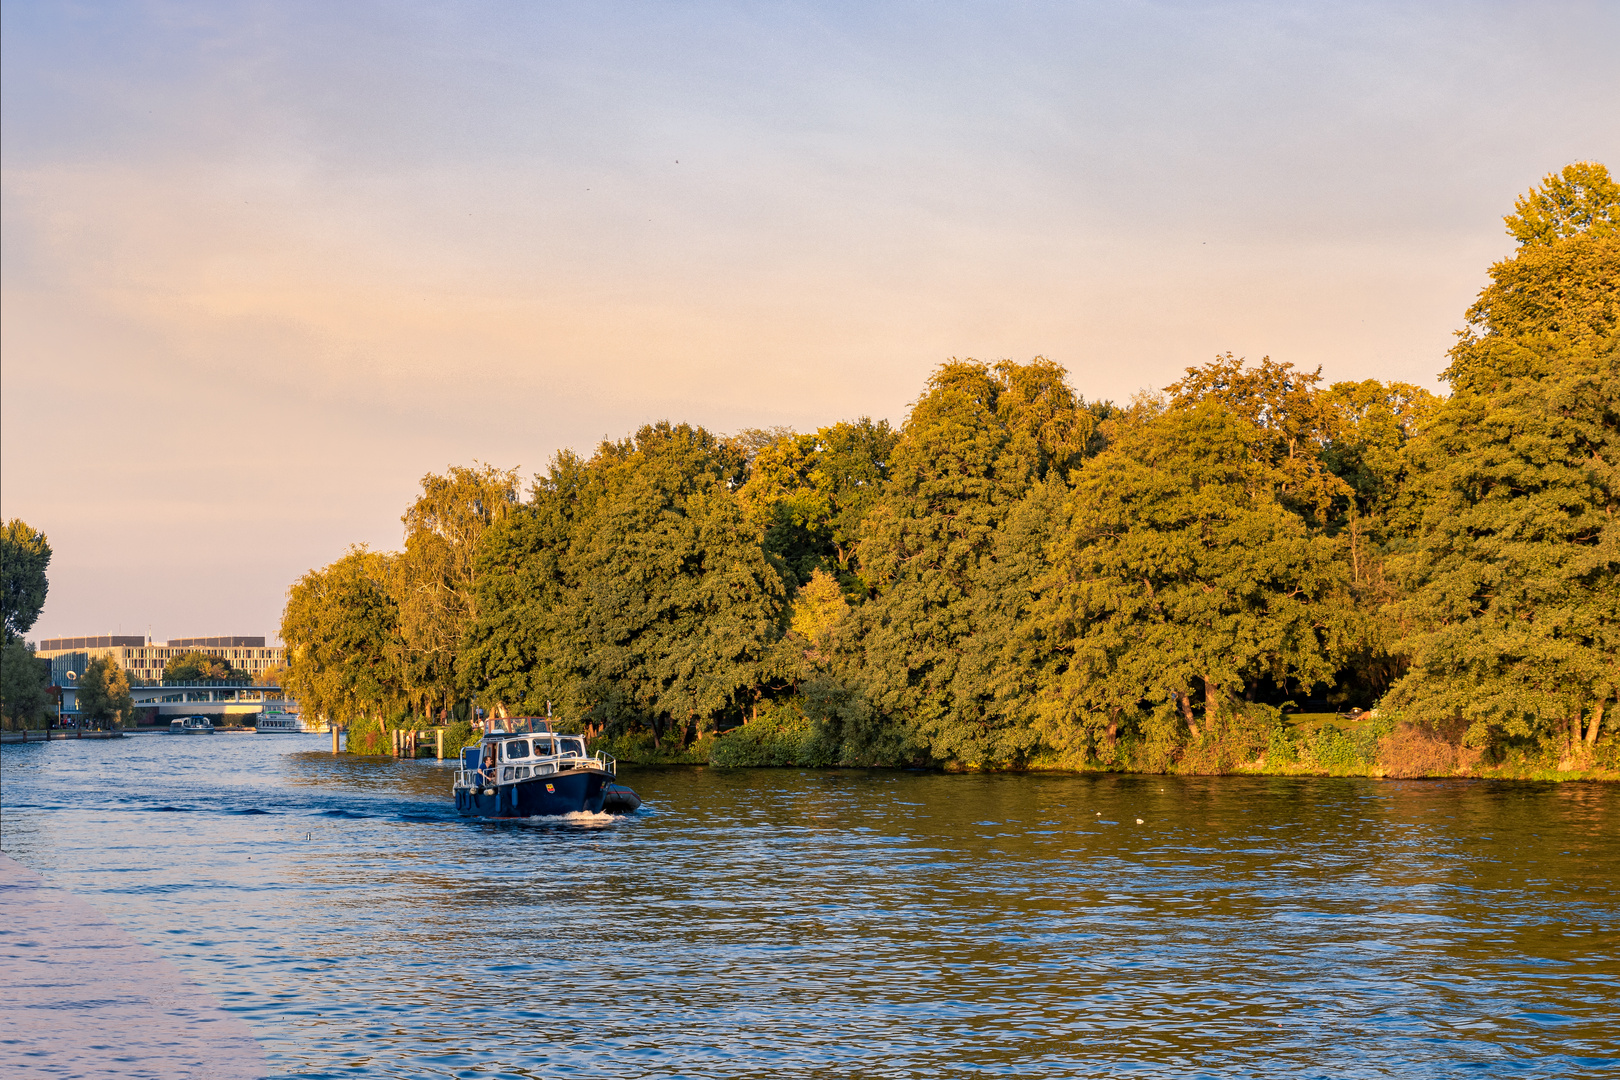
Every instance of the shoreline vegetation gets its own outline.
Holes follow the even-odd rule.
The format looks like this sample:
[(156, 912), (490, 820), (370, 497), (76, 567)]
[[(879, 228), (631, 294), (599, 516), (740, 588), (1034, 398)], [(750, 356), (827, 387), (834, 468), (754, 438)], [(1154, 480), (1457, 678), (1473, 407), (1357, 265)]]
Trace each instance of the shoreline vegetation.
[[(1357, 722), (1335, 714), (1290, 715), (1261, 755), (1251, 761), (1222, 761), (1209, 755), (1187, 755), (1165, 767), (1134, 767), (1141, 747), (1123, 746), (1112, 761), (1067, 757), (1054, 753), (1031, 757), (1015, 769), (944, 763), (939, 768), (951, 772), (1103, 773), (1345, 777), (1393, 779), (1478, 779), (1620, 782), (1620, 756), (1608, 742), (1602, 754), (1560, 758), (1534, 745), (1501, 748), (1494, 757), (1413, 725), (1374, 718)], [(640, 766), (695, 765), (729, 768), (818, 768), (873, 767), (868, 763), (836, 760), (836, 748), (817, 736), (814, 722), (803, 716), (763, 719), (748, 726), (698, 739), (686, 748), (655, 749), (646, 735), (601, 740), (595, 746), (626, 764)]]
[(624, 762), (1032, 770), (1617, 779), (1620, 771), (1614, 716), (1620, 705), (1620, 190), (1602, 165), (1583, 161), (1543, 178), (1504, 219), (1517, 244), (1464, 315), (1439, 396), (1411, 384), (1368, 379), (1323, 385), (1320, 370), (1224, 355), (1129, 403), (1086, 400), (1055, 362), (950, 360), (934, 370), (899, 429), (864, 417), (804, 433), (778, 428), (720, 436), (692, 424), (657, 422), (585, 456), (563, 449), (522, 493), (517, 472), (477, 463), (424, 477), (397, 553), (357, 547), (291, 586), (281, 632), (289, 654), (283, 685), (307, 713), (348, 725), (354, 750), (386, 752), (390, 728), (465, 723), (475, 715), (555, 715)]

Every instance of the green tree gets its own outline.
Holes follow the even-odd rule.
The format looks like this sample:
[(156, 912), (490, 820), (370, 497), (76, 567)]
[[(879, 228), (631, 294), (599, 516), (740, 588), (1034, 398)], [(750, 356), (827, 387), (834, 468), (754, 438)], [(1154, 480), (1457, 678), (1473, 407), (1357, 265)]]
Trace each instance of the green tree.
[(1620, 360), (1617, 353), (1616, 282), (1620, 282), (1620, 194), (1601, 165), (1581, 164), (1550, 177), (1504, 220), (1522, 244), (1515, 256), (1490, 268), (1491, 281), (1469, 311), (1446, 374), (1455, 391), (1410, 449), (1415, 536), (1400, 560), (1402, 599), (1390, 607), (1407, 629), (1402, 644), (1411, 666), (1389, 697), (1417, 720), (1466, 719), (1475, 746), (1507, 737), (1590, 746), (1620, 685)]
[[(991, 673), (1003, 654), (999, 627), (1019, 610), (1018, 591), (1040, 571), (1039, 536), (1028, 541), (1016, 569), (1005, 564), (1011, 548), (1002, 530), (1031, 489), (1051, 477), (1057, 483), (1080, 464), (1094, 418), (1069, 387), (1062, 367), (1040, 358), (1027, 365), (954, 361), (940, 366), (909, 415), (891, 459), (890, 479), (867, 518), (859, 551), (863, 573), (876, 595), (858, 610), (854, 646), (861, 651), (859, 672), (876, 714), (899, 732), (890, 742), (908, 756), (979, 763), (1016, 760), (1034, 745), (1028, 728), (1005, 709)], [(999, 603), (1001, 593), (1015, 599), (1011, 605)]]
[(108, 657), (98, 657), (90, 661), (78, 684), (77, 703), (81, 717), (94, 723), (97, 728), (104, 728), (111, 724), (133, 723), (136, 714), (127, 673), (116, 661)]
[(165, 663), (163, 679), (170, 682), (194, 682), (208, 680), (244, 680), (249, 678), (248, 673), (233, 667), (224, 657), (193, 651), (177, 656), (171, 656)]
[(733, 487), (742, 473), (737, 453), (700, 428), (663, 423), (643, 428), (632, 440), (602, 446), (592, 466), (601, 473), (602, 493), (574, 530), (565, 573), (574, 586), (558, 610), (557, 632), (568, 648), (571, 666), (594, 721), (615, 725), (646, 720), (658, 740), (672, 724), (687, 738), (716, 728), (727, 714), (739, 715), (780, 661), (774, 647), (781, 638), (787, 587), (760, 547), (758, 532), (748, 522)]
[(427, 711), (452, 705), (456, 687), (456, 660), (478, 618), (479, 541), (485, 532), (506, 517), (517, 503), (516, 471), (482, 465), (472, 468), (452, 466), (445, 477), (430, 473), (422, 479), (422, 493), (402, 518), (406, 531), (404, 553), (393, 561), (390, 590), (397, 605), (400, 636), (405, 645), (403, 677), (410, 698)]
[(1390, 556), (1412, 532), (1409, 494), (1413, 476), (1407, 446), (1433, 417), (1441, 402), (1437, 396), (1413, 384), (1366, 381), (1337, 383), (1321, 393), (1329, 418), (1331, 436), (1321, 455), (1328, 469), (1346, 485), (1347, 496), (1333, 516), (1348, 559), (1357, 605), (1368, 615), (1362, 633), (1338, 679), (1341, 691), (1333, 696), (1363, 704), (1380, 699), (1404, 670), (1404, 661), (1394, 647), (1401, 634), (1400, 626), (1387, 615), (1387, 605), (1397, 597), (1397, 586), (1387, 567)]
[(835, 424), (806, 435), (783, 433), (758, 448), (751, 458), (749, 476), (740, 493), (753, 524), (762, 531), (765, 550), (782, 565), (794, 587), (808, 582), (818, 570), (835, 574), (848, 590), (860, 591), (859, 564), (856, 553), (862, 521), (884, 487), (896, 436), (886, 421), (859, 420)]
[(1094, 745), (1140, 715), (1141, 704), (1172, 701), (1194, 740), (1215, 734), (1217, 717), (1260, 679), (1312, 683), (1330, 680), (1353, 627), (1347, 576), (1331, 540), (1308, 529), (1305, 520), (1281, 501), (1297, 483), (1300, 472), (1257, 458), (1251, 450), (1262, 436), (1219, 401), (1205, 401), (1190, 408), (1175, 409), (1129, 430), (1081, 473), (1071, 498), (1065, 534), (1054, 549), (1054, 571), (1043, 587), (1025, 640), (1042, 667), (1039, 705), (1043, 730), (1060, 746)]
[(287, 669), (281, 685), (309, 714), (342, 723), (390, 712), (404, 703), (407, 690), (403, 674), (404, 644), (400, 636), (398, 607), (388, 589), (396, 556), (355, 547), (328, 567), (310, 571), (291, 587), (281, 626), (281, 637), (286, 646)]
[(1172, 409), (1186, 409), (1206, 400), (1218, 401), (1235, 416), (1247, 422), (1253, 455), (1272, 469), (1277, 497), (1314, 526), (1325, 527), (1333, 522), (1335, 504), (1342, 504), (1349, 493), (1343, 482), (1330, 471), (1321, 454), (1333, 434), (1330, 405), (1318, 391), (1320, 369), (1307, 373), (1264, 356), (1255, 367), (1228, 352), (1201, 368), (1188, 368), (1186, 377), (1166, 388)]
[(468, 631), (457, 667), (461, 693), (483, 705), (512, 715), (542, 713), (547, 702), (553, 702), (560, 715), (573, 715), (583, 706), (571, 668), (568, 643), (559, 630), (558, 609), (568, 599), (574, 586), (566, 567), (574, 530), (601, 494), (601, 479), (585, 460), (568, 450), (557, 454), (544, 477), (535, 477), (529, 501), (516, 507), (482, 534), (476, 554), (474, 599), (479, 615)]
[(1352, 559), (1360, 579), (1361, 569), (1355, 541), (1364, 540), (1378, 546), (1401, 528), (1392, 519), (1410, 475), (1410, 463), (1404, 451), (1408, 443), (1432, 418), (1442, 399), (1412, 383), (1365, 381), (1335, 383), (1321, 394), (1329, 437), (1321, 453), (1327, 468), (1347, 485), (1347, 519), (1358, 531), (1352, 535)]
[(1548, 174), (1539, 188), (1533, 188), (1515, 202), (1515, 212), (1503, 218), (1510, 233), (1525, 247), (1556, 246), (1559, 241), (1582, 236), (1613, 235), (1620, 226), (1620, 189), (1603, 164), (1584, 161), (1569, 165), (1559, 172)]
[(28, 632), (34, 624), (44, 604), (48, 588), (47, 572), (52, 552), (44, 533), (17, 519), (11, 519), (0, 531), (0, 615), (3, 619), (4, 637), (6, 641)]
[(1604, 708), (1620, 687), (1620, 525), (1620, 484), (1616, 484), (1616, 401), (1620, 401), (1620, 375), (1612, 353), (1600, 363), (1587, 352), (1540, 360), (1541, 377), (1510, 379), (1488, 393), (1458, 392), (1412, 449), (1422, 515), (1412, 551), (1397, 560), (1403, 598), (1390, 606), (1409, 629), (1401, 644), (1411, 666), (1389, 699), (1416, 720), (1466, 719), (1474, 745), (1487, 745), (1504, 736), (1575, 742), (1583, 719), (1588, 720), (1587, 742), (1595, 741)]
[(48, 690), (48, 664), (36, 658), (33, 647), (21, 638), (12, 638), (5, 642), (0, 653), (0, 713), (10, 726), (27, 727), (39, 722), (46, 716), (50, 705)]
[[(1407, 477), (1402, 449), (1439, 400), (1416, 385), (1368, 381), (1320, 387), (1320, 370), (1305, 372), (1266, 357), (1252, 366), (1228, 353), (1202, 368), (1189, 368), (1187, 377), (1168, 388), (1172, 408), (1187, 408), (1205, 399), (1220, 402), (1255, 432), (1250, 453), (1269, 470), (1274, 492), (1283, 505), (1301, 516), (1311, 530), (1339, 538), (1341, 553), (1348, 558), (1355, 603), (1370, 613), (1392, 597), (1385, 564), (1392, 537), (1392, 519)], [(1346, 668), (1335, 677), (1334, 699), (1366, 702), (1379, 698), (1401, 671), (1401, 661), (1390, 652), (1398, 633), (1390, 621), (1365, 617), (1356, 646), (1345, 655)]]

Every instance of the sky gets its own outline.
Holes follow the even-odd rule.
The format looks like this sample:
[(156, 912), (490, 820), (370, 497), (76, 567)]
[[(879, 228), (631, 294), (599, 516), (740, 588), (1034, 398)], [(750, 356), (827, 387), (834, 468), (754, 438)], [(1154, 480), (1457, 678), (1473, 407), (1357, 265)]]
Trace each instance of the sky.
[(662, 418), (724, 432), (782, 424), (803, 431), (864, 414), (901, 424), (931, 370), (948, 358), (1057, 360), (1086, 399), (1128, 399), (1224, 352), (1321, 368), (1325, 379), (1404, 380), (1440, 391), (1446, 351), (1491, 263), (1512, 251), (1500, 218), (1542, 176), (1578, 159), (1620, 165), (1620, 6), (1607, 3), (538, 3), (7, 3), (0, 7), (0, 514), (45, 530), (54, 551), (48, 602), (30, 636), (276, 634), (288, 585), (356, 543), (398, 548), (402, 514), (426, 473), (480, 461), (535, 474), (562, 447), (583, 451)]

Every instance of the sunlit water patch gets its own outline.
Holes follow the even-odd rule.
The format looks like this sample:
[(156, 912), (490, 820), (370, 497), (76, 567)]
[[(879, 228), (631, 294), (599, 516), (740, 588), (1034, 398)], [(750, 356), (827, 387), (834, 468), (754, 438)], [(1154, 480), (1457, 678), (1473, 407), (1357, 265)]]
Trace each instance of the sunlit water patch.
[(492, 823), (459, 819), (450, 800), (452, 764), (332, 757), (317, 737), (224, 736), (9, 745), (0, 752), (3, 848), (16, 859), (82, 896), (182, 968), (252, 1026), (279, 1074), (313, 1077), (1204, 1076), (1573, 1076), (1618, 1066), (1612, 1016), (1620, 1014), (1618, 793), (1605, 786), (1264, 778), (968, 776), (852, 771), (640, 771), (623, 777), (647, 802), (642, 812)]

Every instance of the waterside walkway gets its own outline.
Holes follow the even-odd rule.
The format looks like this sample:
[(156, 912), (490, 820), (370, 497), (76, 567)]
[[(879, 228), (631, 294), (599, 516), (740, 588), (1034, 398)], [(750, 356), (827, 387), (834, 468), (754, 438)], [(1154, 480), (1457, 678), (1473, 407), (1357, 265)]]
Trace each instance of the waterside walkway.
[(123, 730), (113, 730), (52, 729), (0, 732), (0, 743), (40, 742), (71, 739), (98, 739), (121, 738), (127, 733)]
[(161, 1078), (165, 1080), (256, 1080), (268, 1072), (264, 1056), (248, 1028), (155, 952), (139, 943), (84, 900), (45, 885), (41, 877), (4, 855), (0, 856), (0, 1075), (61, 1078), (80, 1077)]

